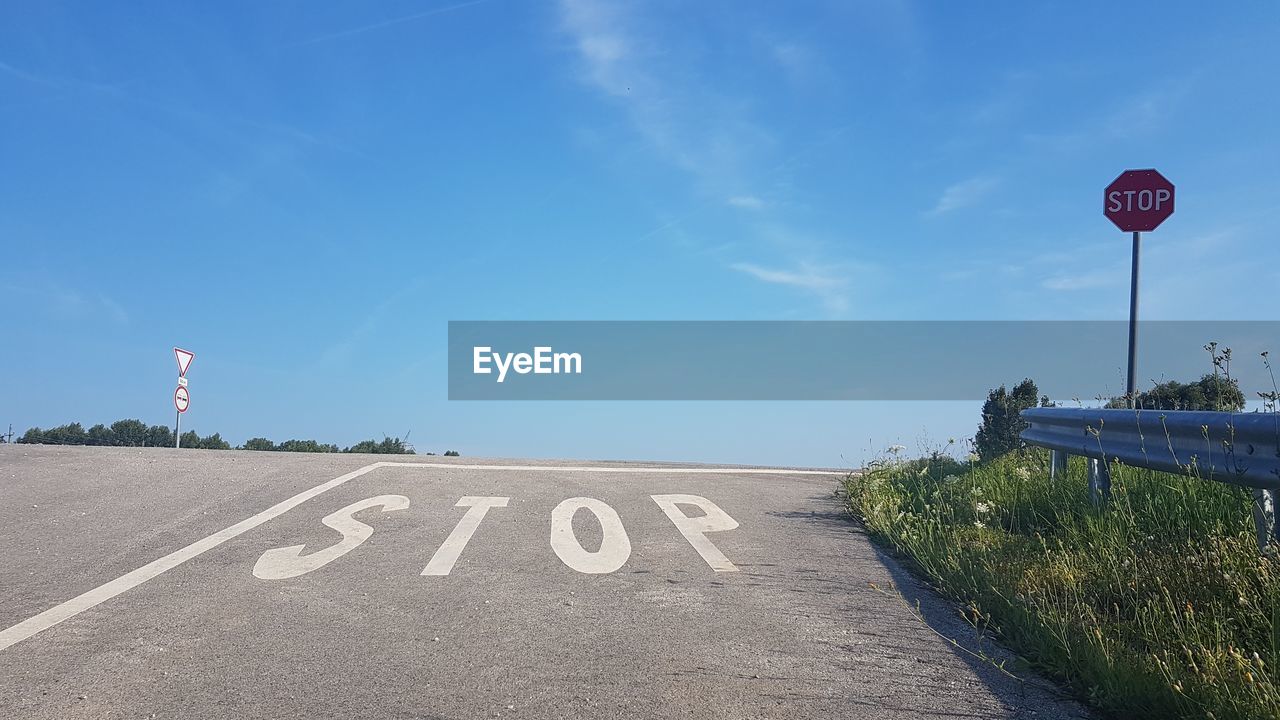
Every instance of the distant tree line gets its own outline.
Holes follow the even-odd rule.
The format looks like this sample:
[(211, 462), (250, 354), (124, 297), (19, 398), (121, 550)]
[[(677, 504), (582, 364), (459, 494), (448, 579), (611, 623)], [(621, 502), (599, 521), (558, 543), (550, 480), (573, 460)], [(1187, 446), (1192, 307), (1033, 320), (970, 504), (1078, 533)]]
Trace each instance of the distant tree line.
[[(1246, 399), (1236, 379), (1209, 372), (1196, 381), (1187, 384), (1172, 380), (1154, 385), (1150, 390), (1138, 391), (1135, 395), (1135, 406), (1140, 409), (1166, 410), (1241, 411), (1246, 407)], [(1128, 397), (1122, 396), (1111, 400), (1104, 407), (1111, 408), (1129, 408)]]
[[(985, 462), (1023, 446), (1020, 434), (1028, 425), (1020, 416), (1021, 411), (1032, 407), (1051, 405), (1048, 397), (1040, 396), (1036, 384), (1030, 379), (1025, 379), (1008, 392), (1003, 385), (991, 390), (983, 407), (981, 424), (973, 442), (976, 454)], [(1157, 384), (1148, 390), (1136, 392), (1133, 405), (1139, 410), (1173, 410), (1239, 412), (1246, 408), (1246, 399), (1236, 379), (1222, 374), (1208, 373), (1196, 381), (1185, 383), (1173, 380)], [(1128, 395), (1109, 399), (1104, 407), (1115, 409), (1131, 407)]]
[[(148, 426), (140, 420), (127, 419), (117, 421), (108, 426), (101, 424), (94, 425), (86, 431), (79, 422), (46, 429), (32, 427), (14, 442), (33, 444), (142, 447), (173, 447), (175, 443), (173, 429), (162, 425)], [(233, 449), (268, 451), (330, 453), (415, 454), (415, 450), (404, 439), (387, 437), (382, 440), (364, 440), (344, 449), (334, 444), (321, 443), (315, 440), (290, 439), (278, 444), (266, 438), (256, 437)], [(192, 430), (181, 434), (181, 448), (224, 450), (232, 449), (232, 445), (216, 433), (202, 437)], [(456, 451), (450, 450), (442, 454), (453, 458), (461, 455)]]
[[(73, 423), (44, 430), (38, 427), (30, 428), (15, 442), (37, 444), (143, 447), (171, 447), (176, 443), (172, 428), (161, 425), (148, 426), (140, 420), (125, 419), (114, 422), (109, 426), (101, 424), (94, 425), (86, 431), (80, 423)], [(216, 433), (202, 438), (193, 430), (181, 434), (181, 447), (212, 449), (231, 449), (231, 445)]]
[(267, 438), (257, 437), (244, 442), (243, 449), (251, 450), (293, 452), (330, 453), (344, 452), (350, 453), (391, 454), (415, 454), (414, 450), (401, 438), (384, 438), (381, 442), (371, 439), (361, 441), (342, 450), (337, 445), (321, 443), (314, 440), (299, 440), (293, 439), (277, 444)]

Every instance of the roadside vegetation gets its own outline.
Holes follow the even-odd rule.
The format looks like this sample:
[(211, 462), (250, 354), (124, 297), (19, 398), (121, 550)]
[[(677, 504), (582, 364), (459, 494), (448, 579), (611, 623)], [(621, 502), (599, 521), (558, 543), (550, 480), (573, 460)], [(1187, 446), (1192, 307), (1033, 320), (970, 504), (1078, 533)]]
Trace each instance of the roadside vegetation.
[[(994, 634), (1032, 666), (1061, 681), (1098, 708), (1115, 717), (1249, 719), (1280, 717), (1280, 566), (1276, 558), (1259, 556), (1249, 490), (1196, 478), (1112, 465), (1112, 500), (1098, 508), (1089, 501), (1086, 459), (1072, 457), (1066, 475), (1049, 480), (1047, 451), (1019, 447), (1017, 410), (1046, 402), (1028, 380), (1013, 391), (993, 390), (969, 459), (956, 459), (956, 444), (916, 459), (902, 459), (900, 446), (862, 473), (848, 476), (843, 487), (850, 509), (875, 536), (903, 557), (918, 574), (959, 603), (967, 621)], [(1208, 376), (1192, 384), (1166, 383), (1139, 400), (1149, 408), (1175, 404), (1178, 409), (1242, 409), (1243, 397), (1231, 379)], [(1274, 397), (1264, 409), (1275, 412)]]
[[(32, 444), (143, 447), (173, 447), (175, 443), (174, 431), (167, 426), (157, 425), (148, 426), (140, 420), (123, 419), (109, 425), (97, 424), (86, 430), (78, 422), (47, 429), (32, 427), (14, 442)], [(345, 448), (312, 440), (292, 439), (279, 443), (257, 436), (233, 449), (268, 451), (326, 453), (415, 454), (415, 449), (403, 438), (385, 437), (381, 440), (364, 440)], [(227, 450), (234, 447), (217, 433), (202, 437), (193, 430), (181, 434), (181, 448)], [(455, 457), (460, 455), (457, 451), (449, 450), (442, 455)]]

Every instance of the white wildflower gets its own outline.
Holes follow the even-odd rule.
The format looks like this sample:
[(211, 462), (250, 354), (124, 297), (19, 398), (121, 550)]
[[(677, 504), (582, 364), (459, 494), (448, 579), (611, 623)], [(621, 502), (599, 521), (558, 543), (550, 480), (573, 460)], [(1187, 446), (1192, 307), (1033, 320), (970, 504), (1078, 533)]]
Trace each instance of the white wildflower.
[(983, 514), (991, 512), (993, 508), (991, 504), (984, 502), (977, 502), (976, 508), (978, 513)]

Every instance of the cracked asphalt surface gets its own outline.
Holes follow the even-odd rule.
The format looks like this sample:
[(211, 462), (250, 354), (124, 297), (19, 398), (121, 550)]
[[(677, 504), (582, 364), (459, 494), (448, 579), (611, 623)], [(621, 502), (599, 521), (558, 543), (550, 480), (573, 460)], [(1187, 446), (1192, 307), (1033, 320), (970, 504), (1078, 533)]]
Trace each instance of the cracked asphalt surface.
[[(853, 523), (834, 494), (840, 474), (758, 474), (700, 466), (622, 463), (0, 445), (0, 629), (12, 642), (14, 628), (120, 578), (302, 493), (376, 462), (432, 462), (440, 466), (380, 465), (24, 638), (0, 647), (0, 718), (918, 718), (1077, 718), (1085, 711), (1040, 679), (1021, 683), (949, 642), (972, 646), (977, 640), (952, 607), (915, 583)], [(624, 564), (610, 573), (588, 574), (570, 567), (551, 546), (552, 511), (562, 500), (593, 497), (615, 510), (631, 547)], [(372, 529), (366, 540), (316, 570), (282, 580), (255, 577), (254, 565), (266, 550), (305, 545), (304, 555), (332, 546), (344, 535), (320, 520), (352, 503), (380, 495), (402, 495), (409, 503), (401, 510), (363, 509), (352, 518)], [(739, 525), (704, 535), (738, 570), (717, 573), (650, 496), (681, 493), (706, 498)], [(489, 509), (446, 576), (420, 574), (467, 510), (455, 504), (465, 496), (509, 497), (508, 506)], [(572, 534), (587, 553), (603, 549), (601, 522), (582, 509), (571, 517)]]

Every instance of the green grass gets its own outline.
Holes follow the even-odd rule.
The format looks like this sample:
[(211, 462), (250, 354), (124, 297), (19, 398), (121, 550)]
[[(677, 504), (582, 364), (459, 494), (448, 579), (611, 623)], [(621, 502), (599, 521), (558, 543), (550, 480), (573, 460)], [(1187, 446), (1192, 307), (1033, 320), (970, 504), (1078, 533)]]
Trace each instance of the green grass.
[(1119, 717), (1249, 719), (1280, 717), (1280, 566), (1258, 555), (1249, 491), (1219, 483), (1114, 465), (1112, 500), (1106, 508), (1093, 508), (1088, 498), (1084, 459), (1073, 458), (1066, 477), (1049, 482), (1047, 451), (1016, 452), (985, 465), (959, 463), (946, 458), (885, 462), (845, 482), (849, 507), (878, 538), (909, 558), (915, 569), (944, 593), (961, 602), (970, 621), (989, 628), (1033, 666), (1067, 684), (1096, 707)]

